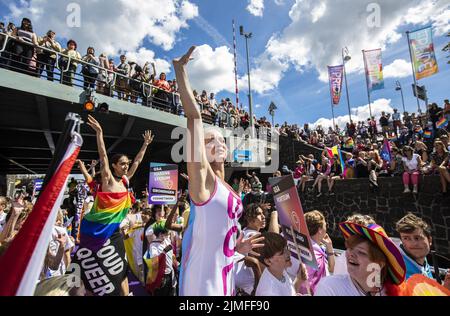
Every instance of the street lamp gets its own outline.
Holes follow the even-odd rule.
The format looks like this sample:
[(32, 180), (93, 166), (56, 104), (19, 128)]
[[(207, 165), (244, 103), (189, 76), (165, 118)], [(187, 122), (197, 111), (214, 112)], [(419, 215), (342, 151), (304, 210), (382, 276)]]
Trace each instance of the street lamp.
[(401, 92), (402, 102), (404, 113), (406, 112), (404, 100), (403, 90), (400, 82), (397, 79), (396, 83), (396, 87), (395, 90)]
[(275, 110), (277, 110), (277, 109), (276, 105), (272, 102), (271, 103), (268, 110), (270, 115), (272, 116), (272, 127), (274, 127), (274, 122)]
[(249, 109), (250, 121), (250, 125), (251, 131), (250, 129), (251, 137), (254, 138), (255, 137), (254, 128), (253, 107), (252, 103), (251, 84), (250, 68), (249, 57), (249, 49), (248, 40), (252, 38), (252, 33), (245, 33), (244, 31), (244, 27), (240, 25), (240, 35), (245, 37), (246, 41), (246, 50), (247, 60), (248, 80), (248, 87), (249, 91), (248, 95), (249, 101)]
[(350, 122), (350, 124), (352, 120), (351, 115), (351, 111), (350, 100), (349, 95), (347, 78), (346, 71), (346, 63), (351, 60), (351, 56), (349, 55), (349, 51), (347, 47), (346, 47), (342, 49), (342, 58), (344, 70), (344, 74), (346, 89), (347, 101), (349, 113)]

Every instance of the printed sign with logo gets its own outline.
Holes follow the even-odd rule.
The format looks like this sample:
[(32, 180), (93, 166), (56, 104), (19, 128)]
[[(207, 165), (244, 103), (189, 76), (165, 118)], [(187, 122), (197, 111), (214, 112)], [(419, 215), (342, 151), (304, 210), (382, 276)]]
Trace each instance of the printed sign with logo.
[(150, 163), (149, 190), (149, 204), (158, 205), (172, 205), (176, 204), (177, 200), (178, 184), (178, 166), (172, 164)]
[(234, 161), (237, 162), (251, 162), (252, 160), (252, 152), (249, 150), (237, 150), (237, 148), (234, 152)]
[(282, 234), (287, 239), (289, 248), (291, 252), (291, 256), (302, 261), (305, 264), (317, 270), (317, 263), (312, 246), (311, 240), (304, 216), (304, 213), (292, 175), (282, 177), (269, 179), (269, 183), (272, 187), (275, 202), (279, 216), (280, 223), (282, 227)]

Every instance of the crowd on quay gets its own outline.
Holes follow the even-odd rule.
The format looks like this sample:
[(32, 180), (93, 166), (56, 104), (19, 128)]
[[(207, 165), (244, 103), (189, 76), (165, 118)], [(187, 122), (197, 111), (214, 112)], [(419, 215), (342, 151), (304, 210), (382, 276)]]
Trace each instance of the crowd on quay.
[[(264, 187), (256, 172), (248, 173), (229, 184), (224, 179), (224, 165), (227, 154), (226, 144), (220, 132), (213, 128), (203, 130), (201, 99), (191, 89), (186, 67), (195, 48), (193, 46), (186, 55), (174, 61), (180, 96), (190, 131), (199, 146), (193, 146), (188, 154), (201, 157), (201, 163), (187, 161), (187, 174), (179, 174), (189, 185), (181, 191), (176, 204), (170, 206), (149, 204), (146, 190), (138, 200), (130, 189), (130, 183), (155, 137), (151, 131), (144, 131), (142, 147), (133, 160), (122, 154), (108, 157), (103, 139), (103, 128), (92, 115), (88, 117), (88, 125), (96, 132), (99, 160), (86, 167), (82, 161), (76, 161), (85, 179), (82, 183), (71, 181), (68, 185), (68, 195), (58, 213), (37, 286), (35, 295), (132, 295), (128, 278), (132, 273), (149, 295), (156, 296), (232, 296), (405, 296), (405, 281), (418, 274), (433, 279), (439, 272), (432, 269), (427, 260), (434, 240), (430, 225), (410, 212), (394, 223), (400, 242), (396, 244), (372, 216), (359, 214), (350, 215), (345, 222), (336, 224), (345, 241), (346, 251), (340, 254), (333, 246), (325, 216), (320, 210), (307, 211), (304, 215), (317, 265), (313, 269), (293, 257), (281, 232), (278, 213), (270, 186)], [(34, 200), (24, 192), (18, 190), (12, 200), (0, 196), (0, 256), (5, 253), (33, 209)], [(313, 184), (319, 188), (322, 180), (338, 180), (341, 159), (325, 146), (320, 167), (313, 156), (302, 157), (296, 170), (292, 171), (300, 188), (312, 175), (311, 169), (318, 170)], [(376, 143), (361, 144), (356, 141), (353, 149), (369, 147), (369, 162), (362, 153), (361, 165), (366, 167), (372, 184), (384, 167)], [(448, 141), (443, 133), (435, 142), (436, 154), (431, 154), (433, 165), (440, 173), (445, 166), (448, 176)], [(414, 186), (414, 168), (424, 168), (421, 158), (405, 143), (401, 175), (410, 174)], [(72, 264), (80, 264), (82, 285), (78, 287), (68, 281), (68, 267)], [(349, 152), (345, 162), (347, 175), (352, 166), (357, 177), (359, 168), (350, 162), (354, 153)], [(379, 282), (369, 282), (374, 264), (378, 267)], [(91, 275), (112, 269), (114, 272), (94, 281)], [(450, 290), (450, 272), (446, 272), (441, 285)], [(289, 168), (284, 167), (272, 175), (276, 177), (291, 174)], [(437, 155), (447, 163), (437, 163)], [(386, 128), (383, 140), (390, 138)], [(413, 133), (416, 145), (420, 136)], [(350, 133), (349, 138), (360, 135)], [(109, 283), (100, 284), (105, 278)], [(74, 221), (78, 212), (80, 219)], [(203, 107), (211, 106), (204, 102)]]
[[(176, 79), (168, 79), (165, 73), (158, 74), (154, 62), (146, 62), (143, 66), (129, 59), (125, 55), (121, 55), (117, 64), (114, 58), (104, 53), (97, 54), (94, 47), (89, 47), (84, 55), (78, 51), (78, 43), (72, 39), (68, 40), (65, 46), (58, 42), (56, 33), (50, 30), (42, 36), (37, 35), (33, 30), (32, 22), (25, 17), (18, 28), (14, 23), (5, 24), (0, 21), (0, 48), (4, 48), (0, 57), (0, 67), (53, 81), (59, 80), (62, 84), (80, 87), (93, 90), (100, 94), (106, 95), (126, 101), (160, 109), (179, 115), (183, 115), (178, 92), (178, 85)], [(242, 105), (233, 104), (229, 98), (217, 100), (215, 94), (204, 91), (200, 94), (193, 90), (194, 96), (201, 111), (203, 120), (207, 123), (223, 127), (240, 127), (247, 128), (251, 122), (248, 112), (243, 109)], [(254, 116), (255, 127), (272, 127), (265, 117), (258, 119)]]

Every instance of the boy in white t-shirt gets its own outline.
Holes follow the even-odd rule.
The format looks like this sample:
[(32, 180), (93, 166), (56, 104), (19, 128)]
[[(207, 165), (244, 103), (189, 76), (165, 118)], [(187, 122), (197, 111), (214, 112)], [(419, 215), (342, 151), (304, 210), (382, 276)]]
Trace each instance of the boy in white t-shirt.
[(287, 245), (287, 241), (280, 235), (275, 233), (266, 233), (264, 236), (264, 246), (261, 250), (261, 255), (260, 259), (267, 268), (264, 271), (259, 281), (256, 291), (256, 296), (296, 296), (300, 291), (300, 287), (307, 280), (306, 270), (303, 264), (301, 265), (294, 283), (287, 273), (286, 269), (292, 265), (290, 252)]

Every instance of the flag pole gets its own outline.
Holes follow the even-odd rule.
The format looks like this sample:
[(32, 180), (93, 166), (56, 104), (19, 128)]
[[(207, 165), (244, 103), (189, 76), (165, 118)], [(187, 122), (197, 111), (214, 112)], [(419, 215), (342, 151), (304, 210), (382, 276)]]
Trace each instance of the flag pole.
[(336, 125), (335, 121), (334, 106), (332, 97), (330, 94), (331, 100), (331, 107), (332, 111), (333, 123), (332, 130), (335, 131)]
[(233, 39), (234, 59), (234, 66), (235, 80), (235, 84), (236, 102), (236, 107), (239, 107), (239, 96), (238, 77), (237, 58), (236, 30), (235, 27), (235, 21), (233, 18), (232, 22), (233, 32)]
[(421, 112), (420, 104), (419, 99), (417, 87), (417, 83), (415, 70), (414, 65), (413, 57), (411, 49), (410, 40), (410, 31), (406, 31), (407, 38), (410, 57), (413, 75), (414, 84), (414, 88), (417, 102), (418, 110), (419, 115)]
[(372, 120), (372, 113), (371, 102), (371, 98), (369, 86), (368, 72), (366, 59), (365, 56), (365, 50), (362, 50), (364, 63), (365, 70), (366, 84), (369, 105), (370, 117)]

